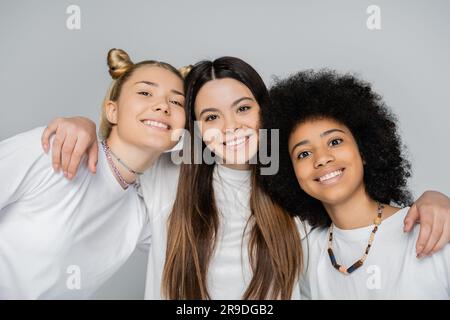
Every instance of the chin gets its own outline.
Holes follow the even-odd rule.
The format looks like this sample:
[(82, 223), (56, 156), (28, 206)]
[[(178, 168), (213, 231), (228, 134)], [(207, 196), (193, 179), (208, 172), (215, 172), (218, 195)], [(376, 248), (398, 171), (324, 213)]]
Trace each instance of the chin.
[(157, 139), (155, 137), (154, 141), (144, 143), (143, 145), (147, 148), (149, 148), (149, 149), (162, 152), (167, 151), (173, 148), (176, 144), (165, 142), (167, 141), (161, 141), (161, 138)]
[(238, 152), (233, 154), (233, 152), (229, 152), (225, 154), (225, 156), (221, 153), (220, 155), (225, 162), (228, 158), (230, 160), (230, 164), (247, 164), (251, 161), (250, 160), (255, 158), (257, 154), (257, 150), (253, 150), (248, 154), (243, 154), (242, 152)]
[(349, 198), (349, 196), (347, 196), (340, 194), (329, 194), (325, 195), (321, 195), (316, 197), (318, 199), (323, 203), (325, 203), (331, 205), (337, 205), (344, 202), (345, 200)]

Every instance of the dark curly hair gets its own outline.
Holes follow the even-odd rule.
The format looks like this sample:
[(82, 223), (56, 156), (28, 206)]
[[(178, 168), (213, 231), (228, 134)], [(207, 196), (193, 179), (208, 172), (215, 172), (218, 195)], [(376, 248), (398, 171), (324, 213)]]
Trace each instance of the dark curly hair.
[(269, 91), (273, 106), (262, 114), (263, 128), (280, 130), (280, 167), (277, 174), (261, 176), (263, 186), (275, 201), (291, 214), (306, 220), (313, 226), (328, 226), (331, 221), (321, 202), (305, 193), (300, 187), (295, 175), (288, 150), (288, 140), (290, 135), (297, 126), (308, 120), (326, 118), (334, 120), (348, 127), (355, 139), (365, 163), (364, 170), (364, 182), (366, 190), (371, 198), (382, 203), (395, 203), (402, 206), (411, 205), (411, 194), (407, 188), (407, 180), (411, 175), (411, 165), (402, 153), (401, 139), (397, 132), (396, 118), (388, 109), (380, 96), (372, 91), (371, 85), (349, 74), (341, 75), (332, 70), (324, 69), (318, 72), (310, 70), (297, 73), (283, 80), (278, 80)]

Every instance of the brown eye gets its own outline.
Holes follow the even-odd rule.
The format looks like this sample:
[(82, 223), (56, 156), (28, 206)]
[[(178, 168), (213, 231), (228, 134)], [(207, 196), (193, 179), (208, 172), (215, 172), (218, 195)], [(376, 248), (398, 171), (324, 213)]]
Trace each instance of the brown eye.
[(151, 96), (153, 95), (149, 92), (145, 91), (141, 91), (137, 93), (144, 96)]
[(181, 107), (183, 107), (183, 104), (175, 100), (169, 102), (171, 102), (171, 103)]
[(312, 153), (308, 151), (302, 151), (304, 152), (300, 152), (297, 157), (299, 159), (303, 159), (307, 157)]
[(341, 144), (343, 141), (343, 139), (334, 139), (330, 141), (330, 146), (335, 146)]
[(216, 115), (208, 115), (205, 120), (206, 122), (215, 120), (219, 117)]
[(244, 112), (252, 108), (249, 106), (242, 106), (238, 108), (238, 112)]

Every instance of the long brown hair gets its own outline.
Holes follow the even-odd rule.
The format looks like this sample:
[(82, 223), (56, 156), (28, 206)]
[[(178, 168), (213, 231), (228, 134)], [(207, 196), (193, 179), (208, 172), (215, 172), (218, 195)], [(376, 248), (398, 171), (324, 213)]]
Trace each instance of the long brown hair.
[[(219, 216), (215, 200), (213, 186), (213, 176), (214, 164), (182, 164), (176, 200), (168, 221), (167, 246), (162, 287), (163, 295), (170, 299), (210, 299), (207, 283), (208, 268), (214, 253), (219, 225)], [(247, 299), (289, 299), (299, 275), (302, 263), (302, 253), (299, 233), (294, 218), (277, 206), (263, 190), (259, 182), (259, 165), (252, 165), (250, 205), (251, 215), (245, 228), (250, 227), (248, 249), (253, 276), (242, 298)], [(187, 125), (192, 138), (189, 145), (191, 160), (195, 157), (194, 151), (195, 127), (194, 105), (196, 96), (201, 87), (210, 80), (224, 78), (232, 78), (246, 85), (252, 92), (263, 112), (269, 105), (269, 98), (267, 90), (261, 78), (253, 68), (242, 60), (231, 57), (225, 57), (212, 61), (204, 61), (196, 64), (187, 77), (185, 81)], [(202, 141), (202, 150), (207, 147)]]

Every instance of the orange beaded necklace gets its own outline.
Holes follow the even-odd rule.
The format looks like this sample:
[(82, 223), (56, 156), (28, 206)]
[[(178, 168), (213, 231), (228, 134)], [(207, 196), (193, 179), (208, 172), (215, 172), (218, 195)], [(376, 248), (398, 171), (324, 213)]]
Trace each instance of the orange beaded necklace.
[(335, 269), (344, 274), (348, 275), (350, 274), (362, 266), (367, 257), (373, 242), (375, 235), (382, 220), (382, 209), (385, 207), (378, 202), (377, 201), (378, 206), (377, 211), (377, 216), (374, 220), (374, 227), (371, 233), (364, 255), (352, 265), (350, 267), (346, 268), (336, 262), (336, 259), (332, 249), (333, 231), (333, 222), (329, 229), (328, 254), (330, 258), (331, 263)]

